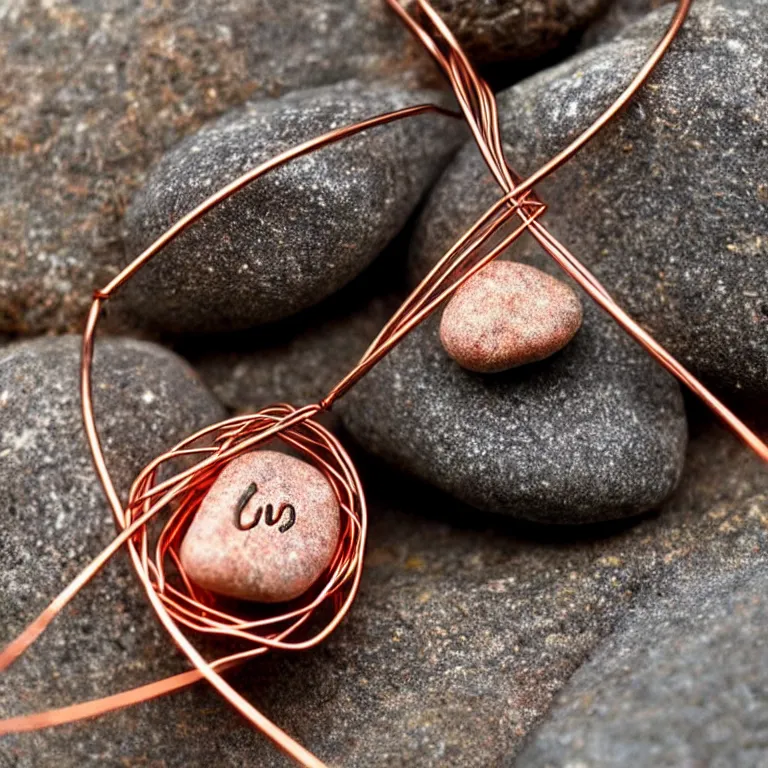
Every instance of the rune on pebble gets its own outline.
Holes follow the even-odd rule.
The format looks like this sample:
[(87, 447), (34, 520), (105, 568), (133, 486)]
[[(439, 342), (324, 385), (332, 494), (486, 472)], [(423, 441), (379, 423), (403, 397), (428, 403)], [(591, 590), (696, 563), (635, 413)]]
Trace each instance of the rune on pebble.
[(574, 337), (582, 324), (582, 307), (578, 296), (568, 285), (532, 266), (508, 261), (497, 261), (490, 263), (459, 288), (446, 307), (440, 324), (440, 338), (446, 351), (462, 368), (481, 373), (496, 373), (525, 364), (542, 360), (560, 350)]
[(338, 541), (340, 528), (339, 505), (332, 486), (320, 471), (306, 461), (284, 454), (267, 450), (252, 452), (236, 458), (227, 465), (208, 491), (182, 542), (180, 556), (182, 565), (191, 580), (202, 587), (216, 593), (245, 600), (268, 603), (291, 600), (306, 592), (330, 564)]

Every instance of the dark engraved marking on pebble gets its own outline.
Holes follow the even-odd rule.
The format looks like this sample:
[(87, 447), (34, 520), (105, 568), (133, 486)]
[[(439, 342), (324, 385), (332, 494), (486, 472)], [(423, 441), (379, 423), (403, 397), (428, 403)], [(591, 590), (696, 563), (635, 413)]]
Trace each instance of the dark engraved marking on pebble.
[(277, 529), (282, 533), (284, 533), (294, 525), (296, 520), (296, 513), (294, 507), (289, 504), (282, 504), (279, 510), (277, 517), (274, 522), (278, 523), (284, 512), (288, 514), (288, 519)]
[(250, 525), (242, 525), (242, 513), (250, 500), (258, 489), (256, 483), (251, 483), (241, 496), (236, 506), (235, 513), (235, 526), (240, 530), (249, 530), (254, 527), (259, 521), (262, 511), (260, 507)]
[(251, 483), (246, 489), (239, 499), (235, 509), (235, 525), (239, 530), (247, 531), (256, 527), (264, 514), (265, 523), (269, 526), (275, 526), (287, 512), (288, 518), (278, 529), (283, 534), (295, 524), (296, 516), (295, 508), (291, 505), (286, 503), (281, 504), (275, 516), (273, 504), (267, 504), (265, 508), (259, 505), (250, 523), (242, 524), (242, 514), (248, 503), (258, 490), (256, 483)]

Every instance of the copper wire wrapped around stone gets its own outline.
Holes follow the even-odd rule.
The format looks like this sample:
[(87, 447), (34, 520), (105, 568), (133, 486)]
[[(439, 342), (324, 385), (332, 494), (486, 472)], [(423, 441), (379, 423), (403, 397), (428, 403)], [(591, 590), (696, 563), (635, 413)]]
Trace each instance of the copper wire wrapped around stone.
[(192, 584), (214, 593), (252, 602), (273, 603), (290, 601), (301, 596), (324, 575), (337, 551), (340, 529), (340, 509), (337, 491), (323, 473), (311, 463), (282, 452), (263, 449), (246, 453), (230, 460), (220, 472), (191, 519), (178, 551), (181, 566)]
[[(154, 542), (146, 525), (141, 528), (133, 542), (140, 551), (153, 552), (153, 557), (142, 558), (144, 574), (170, 614), (181, 625), (205, 633), (223, 635), (247, 641), (252, 646), (247, 655), (254, 655), (269, 648), (296, 649), (322, 635), (347, 612), (359, 580), (366, 524), (364, 499), (357, 475), (346, 453), (330, 432), (309, 418), (295, 419), (300, 412), (288, 405), (275, 405), (255, 414), (237, 418), (209, 428), (186, 440), (150, 464), (139, 476), (132, 488), (126, 509), (127, 525), (154, 509), (154, 514), (169, 516)], [(318, 587), (305, 592), (290, 605), (290, 610), (245, 622), (240, 615), (221, 608), (215, 595), (196, 585), (183, 569), (180, 547), (188, 528), (214, 482), (230, 464), (270, 439), (284, 443), (320, 472), (331, 487), (341, 513), (338, 545), (334, 542), (332, 559)], [(202, 456), (197, 464), (162, 483), (163, 469), (191, 455)], [(324, 622), (313, 624), (312, 632), (295, 640), (293, 636), (312, 614), (328, 607)], [(177, 576), (169, 577), (169, 567)]]

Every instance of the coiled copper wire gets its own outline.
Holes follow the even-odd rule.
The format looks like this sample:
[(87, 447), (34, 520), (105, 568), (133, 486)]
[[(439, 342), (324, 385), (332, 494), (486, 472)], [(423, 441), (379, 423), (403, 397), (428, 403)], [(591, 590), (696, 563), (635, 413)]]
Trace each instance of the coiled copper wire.
[[(312, 418), (330, 407), (408, 333), (468, 279), (528, 231), (571, 277), (662, 365), (695, 392), (751, 448), (768, 462), (768, 447), (723, 404), (618, 306), (595, 278), (545, 227), (540, 219), (546, 208), (533, 191), (534, 185), (560, 167), (617, 115), (648, 77), (678, 33), (692, 0), (680, 0), (668, 29), (638, 74), (611, 106), (571, 144), (524, 181), (509, 166), (503, 153), (495, 97), (486, 83), (479, 78), (446, 25), (425, 0), (406, 8), (397, 0), (385, 0), (438, 63), (452, 85), (462, 112), (485, 161), (504, 194), (464, 233), (400, 307), (357, 364), (320, 402), (297, 409), (285, 404), (271, 406), (255, 414), (236, 417), (199, 431), (150, 463), (135, 480), (125, 507), (118, 497), (103, 454), (93, 412), (91, 370), (95, 333), (102, 307), (149, 259), (214, 206), (265, 174), (295, 158), (366, 129), (426, 112), (454, 114), (433, 105), (420, 105), (375, 117), (325, 134), (278, 155), (225, 186), (177, 222), (94, 297), (83, 338), (81, 390), (84, 426), (98, 474), (120, 533), (17, 639), (0, 652), (0, 669), (5, 669), (26, 649), (82, 587), (124, 546), (159, 620), (194, 666), (189, 672), (102, 699), (46, 712), (0, 721), (0, 734), (30, 730), (90, 717), (171, 692), (203, 678), (274, 743), (301, 764), (318, 768), (323, 764), (244, 699), (220, 675), (225, 669), (271, 650), (304, 650), (320, 643), (338, 626), (353, 602), (360, 582), (366, 533), (366, 509), (363, 491), (351, 459), (336, 438)], [(185, 575), (178, 556), (180, 542), (203, 497), (228, 460), (275, 440), (281, 441), (321, 470), (333, 487), (342, 511), (342, 532), (332, 564), (315, 587), (280, 613), (245, 614), (195, 586)], [(225, 657), (206, 662), (184, 631), (229, 637), (237, 649)], [(490, 247), (492, 237), (513, 218), (519, 222), (494, 245)], [(153, 539), (147, 523), (160, 515), (165, 519), (161, 532)], [(160, 479), (167, 468), (173, 473), (169, 479)], [(178, 463), (193, 461), (186, 469)]]

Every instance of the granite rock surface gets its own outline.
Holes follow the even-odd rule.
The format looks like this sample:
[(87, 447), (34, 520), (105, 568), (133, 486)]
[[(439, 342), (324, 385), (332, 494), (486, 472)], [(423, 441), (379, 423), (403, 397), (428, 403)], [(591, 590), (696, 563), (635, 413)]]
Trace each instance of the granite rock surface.
[[(344, 288), (316, 306), (283, 320), (233, 334), (183, 338), (178, 340), (180, 353), (189, 359), (207, 385), (225, 406), (238, 413), (255, 412), (270, 404), (284, 402), (299, 406), (320, 400), (351, 370), (400, 304), (406, 293), (404, 261), (407, 250), (404, 238), (398, 237), (371, 266)], [(340, 427), (337, 409), (318, 416), (329, 427)]]
[[(743, 768), (760, 768), (768, 755), (768, 648), (765, 641), (765, 627), (768, 620), (768, 569), (764, 562), (723, 569), (720, 563), (703, 562), (697, 567), (679, 574), (661, 596), (655, 594), (638, 606), (587, 664), (573, 676), (517, 763), (522, 768), (537, 768), (581, 763), (598, 768), (620, 765), (672, 768), (683, 765)], [(764, 495), (745, 511), (746, 515), (768, 524)]]
[(487, 2), (480, 0), (433, 0), (433, 5), (471, 58), (477, 63), (510, 62), (525, 62), (544, 56), (567, 44), (610, 6), (610, 0), (556, 0), (550, 3), (537, 0), (494, 0)]
[[(54, 597), (56, 592), (110, 540), (115, 528), (95, 472), (83, 433), (79, 389), (80, 337), (67, 336), (7, 344), (0, 352), (0, 486), (4, 489), (0, 509), (4, 566), (1, 573), (3, 644)], [(118, 491), (125, 494), (138, 471), (150, 460), (188, 434), (223, 417), (223, 409), (187, 364), (170, 352), (153, 344), (125, 339), (97, 341), (94, 369), (95, 414), (109, 468)], [(79, 625), (72, 636), (85, 640), (86, 629)], [(117, 611), (121, 598), (114, 596)]]
[[(263, 711), (325, 761), (339, 765), (485, 766), (511, 763), (562, 687), (638, 605), (674, 597), (677, 582), (763, 568), (768, 544), (763, 510), (767, 488), (764, 467), (716, 426), (693, 436), (686, 471), (678, 491), (660, 512), (630, 525), (624, 522), (584, 529), (525, 526), (483, 514), (420, 486), (369, 468), (363, 473), (371, 507), (369, 544), (360, 595), (347, 620), (323, 646), (305, 654), (270, 656), (229, 677)], [(174, 768), (194, 764), (286, 766), (290, 764), (203, 685), (92, 721), (4, 739), (0, 748), (3, 759), (20, 768), (62, 768), (156, 764)], [(183, 668), (166, 660), (171, 643), (158, 632), (138, 591), (114, 580), (116, 563), (54, 624), (36, 649), (3, 679), (2, 713), (29, 711), (113, 692)], [(42, 558), (27, 576), (36, 580), (55, 566)], [(26, 528), (26, 546), (33, 548), (37, 533)]]
[(202, 0), (192, 3), (129, 0), (45, 3), (21, 2), (4, 6), (0, 28), (0, 167), (3, 179), (0, 195), (0, 330), (16, 333), (79, 330), (93, 289), (106, 283), (133, 255), (124, 251), (120, 226), (128, 202), (142, 184), (146, 171), (173, 145), (212, 119), (249, 100), (354, 78), (369, 80), (390, 79), (401, 87), (440, 83), (429, 60), (382, 2), (353, 0)]
[(674, 2), (674, 0), (616, 0), (609, 5), (604, 14), (586, 29), (579, 42), (579, 47), (584, 49), (610, 41), (624, 31), (627, 27), (641, 19), (649, 13), (656, 10), (662, 6)]
[(365, 449), (475, 507), (527, 519), (559, 523), (580, 523), (636, 514), (659, 505), (674, 488), (682, 470), (686, 440), (686, 421), (678, 385), (590, 303), (586, 304), (582, 329), (564, 349), (543, 361), (496, 374), (482, 375), (461, 369), (440, 346), (436, 316), (417, 328), (354, 388), (338, 406), (345, 426)]
[[(174, 332), (236, 330), (287, 317), (328, 297), (361, 272), (401, 230), (420, 198), (465, 135), (462, 124), (452, 118), (431, 113), (382, 126), (311, 153), (254, 182), (216, 208), (180, 236), (140, 272), (125, 292), (135, 313), (160, 329)], [(175, 221), (223, 185), (280, 152), (334, 128), (385, 112), (440, 98), (436, 92), (413, 92), (352, 81), (290, 94), (278, 99), (251, 103), (189, 137), (161, 160), (125, 214), (128, 252), (139, 253)]]
[[(766, 112), (768, 17), (764, 0), (754, 2), (705, 0), (695, 3), (680, 35), (646, 86), (622, 116), (537, 190), (550, 207), (544, 222), (597, 276), (627, 310), (683, 362), (717, 388), (765, 399), (768, 379), (768, 188), (764, 124)], [(601, 112), (629, 81), (667, 24), (672, 9), (665, 7), (626, 28), (614, 42), (591, 49), (502, 93), (499, 100), (507, 155), (520, 172), (531, 172), (554, 154)], [(432, 194), (415, 239), (412, 270), (421, 275), (457, 235), (498, 196), (474, 147), (468, 146), (460, 152)], [(523, 243), (517, 253), (534, 247)]]

